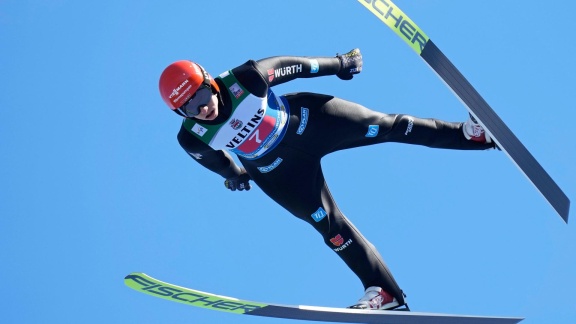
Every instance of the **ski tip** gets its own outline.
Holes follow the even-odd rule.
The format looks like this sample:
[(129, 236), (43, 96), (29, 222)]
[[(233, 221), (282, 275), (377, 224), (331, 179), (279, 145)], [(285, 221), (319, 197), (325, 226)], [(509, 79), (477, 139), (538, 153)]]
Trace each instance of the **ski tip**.
[(567, 199), (563, 207), (564, 208), (557, 208), (557, 211), (560, 216), (564, 221), (567, 225), (568, 223), (569, 218), (570, 200)]
[(124, 279), (129, 279), (135, 276), (141, 276), (146, 274), (139, 272), (133, 272), (129, 274), (124, 277)]
[(132, 272), (124, 277), (124, 283), (129, 286), (131, 287), (132, 286), (131, 284), (133, 281), (144, 280), (151, 278), (152, 277), (150, 277), (144, 273), (140, 272)]

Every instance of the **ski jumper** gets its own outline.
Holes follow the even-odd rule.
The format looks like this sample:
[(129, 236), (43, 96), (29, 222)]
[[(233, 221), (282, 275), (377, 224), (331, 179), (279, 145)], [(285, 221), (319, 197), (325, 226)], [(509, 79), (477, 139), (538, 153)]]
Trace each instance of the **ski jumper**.
[(390, 142), (414, 144), (437, 148), (467, 150), (479, 150), (493, 148), (493, 144), (482, 144), (468, 140), (463, 136), (462, 123), (454, 123), (433, 119), (424, 119), (402, 114), (387, 114), (371, 110), (358, 104), (328, 95), (304, 92), (277, 96), (271, 91), (271, 87), (296, 79), (335, 75), (340, 70), (340, 60), (335, 57), (310, 57), (278, 56), (255, 61), (251, 60), (222, 74), (215, 79), (219, 86), (219, 116), (211, 122), (192, 118), (185, 119), (178, 135), (179, 143), (198, 163), (225, 178), (237, 176), (242, 172), (228, 152), (236, 154), (253, 181), (271, 198), (292, 214), (311, 225), (320, 233), (326, 245), (335, 252), (360, 279), (365, 288), (372, 286), (382, 287), (404, 305), (404, 295), (376, 248), (369, 242), (341, 211), (332, 197), (323, 175), (320, 161), (325, 155), (340, 150), (369, 145)]

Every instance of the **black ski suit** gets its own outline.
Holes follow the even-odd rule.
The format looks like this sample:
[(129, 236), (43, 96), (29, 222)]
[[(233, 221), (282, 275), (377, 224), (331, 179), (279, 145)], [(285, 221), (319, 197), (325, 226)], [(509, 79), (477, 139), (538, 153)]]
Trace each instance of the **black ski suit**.
[[(404, 295), (376, 248), (368, 241), (340, 210), (332, 197), (324, 179), (320, 161), (327, 154), (340, 150), (387, 142), (394, 142), (423, 145), (428, 147), (465, 150), (479, 150), (492, 148), (494, 144), (483, 144), (468, 140), (463, 136), (462, 123), (454, 123), (431, 119), (424, 119), (402, 114), (387, 114), (371, 110), (358, 104), (327, 95), (303, 92), (284, 95), (282, 100), (288, 112), (288, 121), (273, 148), (254, 160), (239, 155), (240, 161), (251, 178), (266, 194), (292, 214), (313, 226), (322, 236), (326, 245), (336, 253), (360, 279), (364, 287), (379, 286), (394, 296), (403, 305)], [(335, 57), (308, 57), (278, 56), (255, 61), (251, 60), (229, 71), (247, 91), (259, 98), (267, 97), (270, 87), (296, 79), (338, 74), (341, 62)], [(216, 150), (200, 140), (196, 134), (183, 124), (178, 136), (179, 144), (200, 164), (226, 178), (236, 177), (244, 171), (238, 167), (226, 150)], [(215, 121), (193, 120), (189, 122), (207, 126), (229, 123), (232, 109), (231, 86), (223, 83), (221, 78), (215, 78), (220, 88), (219, 101), (219, 115)]]

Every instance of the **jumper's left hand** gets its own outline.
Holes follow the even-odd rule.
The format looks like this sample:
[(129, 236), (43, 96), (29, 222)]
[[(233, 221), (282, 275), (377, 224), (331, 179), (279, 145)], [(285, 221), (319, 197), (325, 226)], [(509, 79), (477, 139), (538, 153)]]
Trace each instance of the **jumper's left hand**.
[(359, 49), (357, 48), (345, 54), (335, 56), (340, 59), (341, 66), (340, 71), (336, 74), (340, 79), (345, 80), (351, 80), (354, 74), (360, 73), (362, 69), (363, 61), (362, 56)]
[(251, 178), (249, 174), (244, 170), (243, 171), (240, 175), (230, 178), (226, 179), (224, 183), (226, 188), (232, 191), (240, 190), (239, 191), (247, 190), (247, 191), (251, 189), (251, 185), (249, 181)]

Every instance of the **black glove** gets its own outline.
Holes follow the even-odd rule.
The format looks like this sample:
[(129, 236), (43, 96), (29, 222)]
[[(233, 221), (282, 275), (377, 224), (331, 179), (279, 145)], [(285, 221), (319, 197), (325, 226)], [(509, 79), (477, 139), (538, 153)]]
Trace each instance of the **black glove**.
[(226, 179), (224, 183), (226, 188), (231, 190), (232, 191), (240, 190), (239, 191), (247, 190), (247, 191), (251, 189), (251, 186), (249, 182), (251, 179), (250, 175), (243, 169), (241, 174), (237, 176), (230, 178)]
[(362, 56), (359, 49), (357, 48), (345, 54), (341, 55), (335, 55), (340, 60), (341, 66), (340, 71), (336, 74), (340, 79), (345, 80), (351, 80), (354, 74), (357, 74), (361, 72), (363, 63)]

